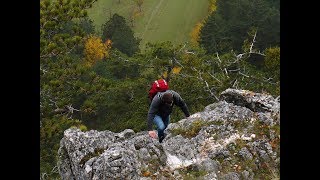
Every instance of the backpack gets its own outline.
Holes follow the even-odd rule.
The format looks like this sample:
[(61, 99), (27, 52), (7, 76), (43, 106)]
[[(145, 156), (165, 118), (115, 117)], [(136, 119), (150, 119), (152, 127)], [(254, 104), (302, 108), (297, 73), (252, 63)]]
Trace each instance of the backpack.
[(149, 95), (148, 96), (150, 100), (151, 102), (152, 100), (157, 93), (158, 92), (163, 92), (169, 89), (169, 85), (166, 80), (162, 79), (158, 79), (160, 80), (157, 80), (153, 82), (149, 91)]

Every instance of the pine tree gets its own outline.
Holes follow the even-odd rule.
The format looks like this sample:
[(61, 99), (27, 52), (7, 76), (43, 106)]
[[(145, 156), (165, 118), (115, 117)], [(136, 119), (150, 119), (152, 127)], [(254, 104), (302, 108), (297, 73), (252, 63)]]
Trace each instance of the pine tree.
[(136, 38), (134, 37), (134, 33), (130, 27), (126, 24), (125, 18), (117, 14), (114, 14), (106, 23), (102, 25), (102, 40), (105, 41), (109, 38), (112, 42), (112, 47), (117, 49), (126, 54), (129, 56), (131, 56), (140, 51), (139, 46), (141, 39)]

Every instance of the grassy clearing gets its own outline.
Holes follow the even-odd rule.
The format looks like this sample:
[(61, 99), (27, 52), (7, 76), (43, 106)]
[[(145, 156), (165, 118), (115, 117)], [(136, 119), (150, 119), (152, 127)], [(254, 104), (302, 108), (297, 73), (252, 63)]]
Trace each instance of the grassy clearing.
[(201, 21), (207, 15), (209, 3), (209, 0), (145, 0), (142, 6), (142, 11), (140, 12), (136, 4), (131, 0), (121, 0), (120, 5), (117, 0), (98, 0), (88, 12), (89, 17), (94, 21), (94, 25), (99, 33), (102, 25), (115, 13), (117, 13), (126, 18), (128, 24), (131, 25), (130, 18), (134, 13), (133, 29), (135, 33), (135, 36), (141, 38), (141, 49), (144, 49), (146, 43), (149, 42), (170, 41), (174, 44), (179, 44), (190, 41), (190, 33), (197, 22)]

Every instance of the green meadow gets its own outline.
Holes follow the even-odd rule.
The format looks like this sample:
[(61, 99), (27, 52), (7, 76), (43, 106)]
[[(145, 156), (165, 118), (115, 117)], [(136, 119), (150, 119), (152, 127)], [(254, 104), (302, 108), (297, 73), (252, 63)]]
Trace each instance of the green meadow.
[(208, 12), (209, 0), (144, 0), (140, 10), (134, 0), (99, 0), (94, 3), (92, 8), (88, 10), (88, 15), (94, 22), (97, 32), (101, 34), (101, 25), (105, 23), (115, 12), (126, 18), (127, 24), (130, 25), (135, 33), (135, 36), (141, 38), (142, 40), (140, 44), (141, 49), (143, 50), (147, 42), (155, 42), (170, 41), (174, 44), (181, 44), (186, 42), (190, 42), (190, 34), (193, 28), (196, 24), (204, 19)]

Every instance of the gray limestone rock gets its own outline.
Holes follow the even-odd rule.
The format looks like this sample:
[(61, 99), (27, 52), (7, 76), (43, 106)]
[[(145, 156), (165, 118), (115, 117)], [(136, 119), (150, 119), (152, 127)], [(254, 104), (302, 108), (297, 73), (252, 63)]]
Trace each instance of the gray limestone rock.
[[(265, 165), (265, 163), (272, 162), (269, 166), (275, 170), (279, 170), (280, 155), (275, 146), (270, 144), (271, 140), (276, 140), (281, 137), (271, 127), (268, 136), (258, 136), (260, 132), (256, 132), (254, 124), (258, 120), (269, 127), (280, 124), (280, 97), (275, 99), (269, 95), (256, 93), (245, 90), (228, 89), (221, 93), (221, 101), (211, 104), (204, 108), (204, 111), (193, 114), (188, 118), (170, 124), (166, 130), (167, 135), (161, 145), (157, 139), (150, 138), (147, 131), (135, 133), (132, 129), (127, 129), (119, 133), (115, 133), (111, 131), (100, 131), (92, 130), (85, 132), (75, 128), (66, 129), (60, 143), (58, 154), (58, 168), (62, 180), (117, 179), (151, 179), (155, 177), (159, 179), (173, 178), (178, 179), (188, 176), (179, 170), (191, 167), (206, 173), (198, 175), (197, 179), (255, 179), (254, 170)], [(248, 165), (244, 161), (254, 162)], [(239, 157), (245, 160), (239, 161)]]

